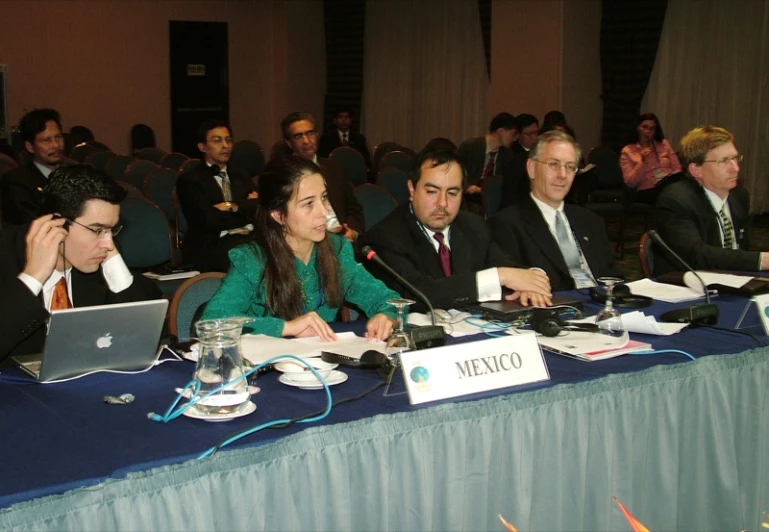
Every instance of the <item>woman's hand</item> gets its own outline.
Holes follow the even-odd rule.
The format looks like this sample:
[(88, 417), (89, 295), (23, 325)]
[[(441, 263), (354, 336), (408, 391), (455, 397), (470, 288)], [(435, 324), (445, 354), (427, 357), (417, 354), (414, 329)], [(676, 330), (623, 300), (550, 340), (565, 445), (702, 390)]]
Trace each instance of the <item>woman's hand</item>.
[(337, 336), (327, 323), (314, 311), (291, 320), (285, 322), (282, 334), (283, 337), (307, 337), (318, 336), (323, 342), (328, 342), (337, 340)]
[(369, 340), (375, 340), (382, 341), (388, 338), (397, 322), (395, 319), (390, 317), (382, 313), (374, 315), (367, 323), (366, 328), (366, 338)]

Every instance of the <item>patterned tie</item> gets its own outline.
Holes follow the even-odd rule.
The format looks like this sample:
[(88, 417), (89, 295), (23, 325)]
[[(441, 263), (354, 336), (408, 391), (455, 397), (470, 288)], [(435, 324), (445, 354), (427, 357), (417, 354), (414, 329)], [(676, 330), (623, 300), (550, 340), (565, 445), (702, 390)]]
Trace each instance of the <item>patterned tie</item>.
[(481, 179), (484, 181), (490, 177), (494, 175), (494, 170), (495, 166), (496, 158), (498, 154), (498, 151), (494, 151), (489, 153), (488, 160), (485, 167), (484, 167)]
[(732, 249), (734, 242), (734, 230), (733, 225), (725, 211), (726, 202), (724, 204), (719, 212), (723, 227), (723, 248), (728, 249)]
[(348, 137), (348, 133), (344, 132), (346, 133), (343, 133), (342, 144), (346, 146), (347, 145), (349, 144)]
[(225, 202), (232, 202), (232, 195), (230, 181), (228, 176), (225, 171), (221, 171), (218, 175), (222, 180), (222, 188), (223, 198)]
[(576, 244), (569, 238), (567, 226), (562, 217), (563, 215), (560, 211), (556, 211), (556, 216), (555, 225), (557, 242), (570, 273), (578, 288), (582, 288), (596, 285), (592, 278), (592, 273), (583, 269), (582, 263), (579, 250)]
[(442, 233), (436, 232), (432, 237), (439, 243), (438, 249), (438, 253), (441, 265), (444, 276), (448, 277), (452, 275), (451, 262), (451, 258), (450, 251), (446, 245), (445, 246), (444, 236)]
[(55, 310), (59, 310), (72, 308), (68, 295), (68, 293), (66, 277), (61, 277), (55, 286), (52, 296), (50, 308), (51, 311)]

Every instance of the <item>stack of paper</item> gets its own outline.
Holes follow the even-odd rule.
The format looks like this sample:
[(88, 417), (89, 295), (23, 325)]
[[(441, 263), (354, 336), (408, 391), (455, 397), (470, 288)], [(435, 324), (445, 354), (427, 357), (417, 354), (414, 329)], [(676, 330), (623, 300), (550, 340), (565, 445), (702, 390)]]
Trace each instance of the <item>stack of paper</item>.
[(599, 333), (575, 331), (571, 331), (566, 334), (555, 337), (537, 337), (542, 348), (554, 353), (586, 361), (602, 360), (634, 352), (652, 351), (652, 344), (631, 340), (626, 332), (622, 337), (616, 338)]
[(704, 293), (701, 287), (697, 290), (687, 287), (673, 285), (655, 282), (647, 278), (625, 284), (633, 295), (645, 296), (660, 301), (675, 303), (699, 299), (703, 297)]

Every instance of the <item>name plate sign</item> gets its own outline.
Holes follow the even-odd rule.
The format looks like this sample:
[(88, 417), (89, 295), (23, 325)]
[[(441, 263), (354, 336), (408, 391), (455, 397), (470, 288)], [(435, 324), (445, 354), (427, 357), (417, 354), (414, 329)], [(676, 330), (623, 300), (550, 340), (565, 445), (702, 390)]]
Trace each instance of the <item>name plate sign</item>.
[(402, 353), (400, 358), (410, 403), (417, 404), (513, 386), (549, 380), (549, 373), (535, 334), (516, 335)]

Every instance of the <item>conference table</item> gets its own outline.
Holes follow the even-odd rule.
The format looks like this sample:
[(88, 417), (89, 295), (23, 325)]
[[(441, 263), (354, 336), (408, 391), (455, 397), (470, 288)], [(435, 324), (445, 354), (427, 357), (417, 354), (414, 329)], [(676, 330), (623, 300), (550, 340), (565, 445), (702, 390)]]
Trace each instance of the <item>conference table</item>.
[[(0, 373), (0, 407), (3, 411), (0, 472), (0, 530), (502, 530), (498, 513), (521, 530), (629, 530), (629, 525), (611, 498), (615, 496), (650, 530), (758, 530), (769, 503), (769, 348), (755, 308), (749, 308), (741, 330), (732, 330), (747, 305), (747, 299), (723, 294), (714, 299), (721, 311), (720, 329), (688, 328), (672, 336), (631, 335), (658, 348), (691, 352), (696, 361), (674, 352), (624, 356), (588, 363), (545, 352), (550, 381), (411, 407), (401, 377), (360, 399), (339, 404), (321, 422), (258, 431), (202, 459), (204, 453), (234, 433), (277, 419), (301, 417), (325, 408), (326, 392), (301, 390), (280, 384), (274, 371), (258, 377), (257, 412), (222, 424), (182, 417), (166, 423), (148, 420), (148, 412), (163, 413), (192, 375), (192, 362), (168, 362), (139, 375), (98, 374), (69, 382), (47, 385), (34, 383), (13, 367)], [(335, 401), (358, 396), (382, 381), (375, 373), (347, 367), (348, 381), (330, 389)], [(136, 401), (125, 405), (104, 404), (104, 395), (134, 394)], [(644, 312), (656, 315), (677, 305), (656, 302)], [(362, 332), (362, 321), (336, 325), (335, 329)], [(590, 314), (601, 307), (577, 292)], [(483, 341), (482, 334), (451, 341)]]

